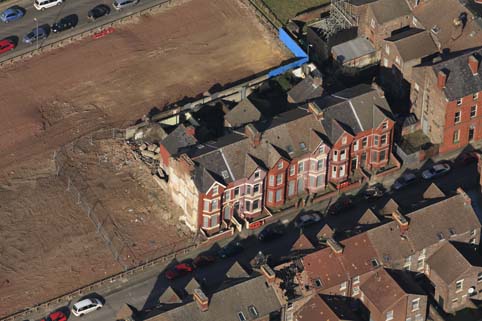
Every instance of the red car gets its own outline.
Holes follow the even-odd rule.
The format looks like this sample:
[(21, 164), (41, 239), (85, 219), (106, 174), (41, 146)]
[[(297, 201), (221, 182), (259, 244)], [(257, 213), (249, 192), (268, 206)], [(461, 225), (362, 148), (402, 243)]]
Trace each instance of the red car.
[(194, 268), (198, 268), (204, 266), (212, 264), (214, 261), (215, 263), (216, 258), (215, 256), (207, 255), (198, 255), (193, 261), (193, 266)]
[(15, 48), (15, 43), (8, 39), (2, 39), (4, 40), (0, 40), (0, 54), (7, 52)]
[(56, 311), (49, 314), (49, 316), (41, 320), (44, 321), (67, 321), (67, 317), (64, 313), (60, 311)]
[(193, 271), (193, 267), (190, 265), (186, 263), (182, 263), (175, 266), (171, 270), (167, 271), (165, 275), (168, 280), (172, 280), (183, 276)]

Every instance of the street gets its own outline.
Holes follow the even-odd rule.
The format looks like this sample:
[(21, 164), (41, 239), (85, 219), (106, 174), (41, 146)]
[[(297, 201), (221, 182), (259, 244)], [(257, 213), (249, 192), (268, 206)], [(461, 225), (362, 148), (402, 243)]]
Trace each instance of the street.
[[(259, 251), (271, 256), (276, 257), (287, 255), (289, 250), (300, 235), (300, 230), (296, 228), (289, 222), (286, 234), (275, 241), (264, 243), (257, 240), (256, 235), (261, 229), (244, 235), (242, 241), (245, 251), (233, 258), (218, 261), (211, 265), (195, 271), (195, 273), (178, 279), (174, 281), (168, 281), (165, 277), (166, 266), (155, 268), (124, 282), (120, 281), (104, 293), (97, 293), (105, 299), (105, 306), (100, 310), (85, 316), (81, 319), (89, 321), (114, 320), (117, 312), (125, 302), (139, 310), (152, 308), (156, 306), (161, 295), (169, 286), (178, 291), (183, 289), (194, 276), (198, 282), (204, 283), (210, 288), (216, 288), (223, 280), (226, 273), (236, 260), (243, 266), (249, 268), (249, 263)], [(416, 184), (392, 195), (386, 195), (381, 199), (374, 202), (356, 198), (358, 200), (352, 209), (339, 215), (326, 217), (324, 221), (306, 228), (303, 232), (309, 239), (314, 241), (316, 234), (326, 222), (339, 231), (353, 227), (367, 208), (381, 208), (391, 196), (404, 208), (410, 208), (420, 202), (424, 191), (433, 182), (420, 179)], [(479, 194), (478, 175), (475, 164), (460, 166), (454, 166), (453, 170), (447, 175), (433, 181), (446, 193), (451, 195), (458, 187), (462, 187), (471, 195), (477, 196)], [(226, 240), (213, 245), (210, 249), (202, 249), (205, 251), (214, 252), (232, 240)], [(327, 201), (316, 205), (313, 209), (323, 212), (327, 205)], [(195, 257), (201, 250), (178, 259), (180, 261)], [(399, 174), (387, 178), (383, 181), (389, 186)], [(478, 210), (480, 207), (478, 198), (474, 203), (480, 219), (481, 214)], [(294, 213), (285, 219), (292, 220), (298, 213)], [(76, 319), (73, 315), (69, 319)]]

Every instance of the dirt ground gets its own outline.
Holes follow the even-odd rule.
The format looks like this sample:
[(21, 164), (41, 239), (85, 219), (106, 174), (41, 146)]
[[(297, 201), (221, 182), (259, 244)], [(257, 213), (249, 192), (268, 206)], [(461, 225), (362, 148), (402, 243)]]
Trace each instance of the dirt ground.
[[(117, 127), (132, 123), (154, 107), (162, 107), (185, 97), (195, 96), (218, 84), (224, 85), (278, 65), (291, 57), (257, 20), (253, 12), (237, 0), (191, 0), (152, 16), (143, 17), (117, 28), (115, 32), (100, 40), (87, 39), (3, 69), (0, 74), (0, 215), (0, 317), (59, 295), (120, 271), (122, 266), (115, 258), (71, 190), (66, 189), (65, 176), (58, 177), (52, 155), (59, 147), (99, 128)], [(81, 144), (67, 152), (69, 171), (78, 174), (75, 184), (91, 200), (93, 195), (112, 218), (116, 229), (106, 224), (107, 232), (115, 232), (127, 247), (129, 266), (160, 255), (193, 239), (176, 225), (178, 213), (169, 206), (169, 200), (152, 180), (146, 167), (133, 158), (128, 146), (114, 141), (97, 141), (92, 144)]]

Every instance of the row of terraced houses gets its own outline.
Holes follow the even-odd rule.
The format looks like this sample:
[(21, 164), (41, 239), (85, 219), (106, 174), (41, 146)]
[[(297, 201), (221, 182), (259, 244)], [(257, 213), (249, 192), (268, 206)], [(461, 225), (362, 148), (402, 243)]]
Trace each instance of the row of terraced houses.
[[(335, 188), (349, 184), (363, 177), (362, 170), (368, 172), (385, 168), (391, 164), (394, 121), (386, 100), (378, 91), (367, 85), (360, 85), (328, 96), (324, 96), (274, 117), (246, 123), (237, 122), (238, 126), (229, 130), (227, 134), (213, 141), (199, 142), (195, 137), (193, 128), (181, 124), (160, 142), (161, 166), (168, 178), (168, 187), (173, 199), (186, 213), (185, 221), (194, 231), (202, 230), (206, 235), (211, 236), (229, 228), (234, 220), (248, 226), (261, 221), (270, 215), (269, 209), (277, 208), (305, 197), (322, 194), (329, 185)], [(241, 113), (242, 119), (252, 119)]]

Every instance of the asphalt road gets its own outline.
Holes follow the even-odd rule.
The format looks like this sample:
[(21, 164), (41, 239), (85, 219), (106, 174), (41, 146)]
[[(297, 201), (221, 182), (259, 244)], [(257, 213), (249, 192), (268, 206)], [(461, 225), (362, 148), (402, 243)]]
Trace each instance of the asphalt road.
[[(23, 43), (22, 40), (25, 35), (37, 27), (34, 18), (36, 18), (39, 26), (45, 26), (49, 30), (53, 23), (57, 22), (63, 17), (74, 14), (78, 16), (78, 23), (76, 27), (56, 34), (51, 32), (47, 38), (39, 41), (39, 47), (59, 40), (69, 35), (74, 35), (78, 33), (83, 32), (95, 27), (131, 14), (158, 3), (166, 2), (163, 0), (142, 0), (135, 6), (117, 11), (112, 6), (112, 1), (108, 0), (66, 0), (60, 5), (40, 11), (33, 7), (34, 0), (22, 0), (17, 2), (8, 2), (0, 6), (0, 12), (12, 6), (17, 6), (25, 10), (25, 15), (21, 19), (7, 23), (1, 23), (0, 32), (0, 39), (9, 38), (18, 43), (15, 49), (0, 55), (0, 61), (4, 60), (8, 58), (12, 58), (26, 50), (36, 48), (36, 43), (28, 45)], [(97, 5), (103, 3), (111, 8), (110, 15), (99, 18), (93, 22), (87, 19), (88, 11)]]
[[(219, 285), (228, 269), (237, 261), (244, 266), (249, 267), (249, 262), (260, 251), (268, 255), (275, 257), (287, 255), (287, 251), (297, 239), (300, 234), (300, 230), (295, 228), (290, 221), (297, 213), (293, 213), (290, 217), (285, 217), (284, 223), (288, 225), (288, 232), (281, 239), (268, 243), (261, 243), (257, 241), (255, 233), (242, 241), (245, 248), (244, 252), (233, 258), (218, 261), (212, 265), (195, 271), (194, 275), (186, 276), (174, 281), (168, 281), (164, 275), (167, 267), (158, 267), (132, 279), (119, 282), (106, 292), (100, 293), (105, 300), (105, 307), (81, 318), (86, 321), (95, 321), (114, 320), (117, 312), (123, 304), (127, 303), (140, 310), (155, 307), (160, 296), (169, 285), (176, 289), (183, 289), (194, 276), (199, 281), (204, 280), (208, 286), (214, 288)], [(374, 208), (381, 207), (391, 196), (404, 207), (415, 206), (421, 200), (421, 196), (431, 182), (436, 182), (445, 193), (453, 193), (459, 187), (463, 187), (469, 194), (476, 196), (473, 203), (481, 221), (482, 217), (480, 210), (480, 189), (478, 185), (478, 174), (474, 163), (467, 166), (455, 166), (452, 171), (447, 175), (431, 181), (420, 180), (415, 184), (399, 192), (388, 195), (377, 201), (367, 201), (359, 198), (352, 209), (337, 216), (327, 217), (324, 221), (305, 229), (303, 233), (313, 241), (316, 234), (324, 224), (328, 223), (339, 230), (348, 229), (354, 226), (359, 218), (367, 208)], [(215, 244), (209, 251), (214, 252), (221, 246), (225, 245), (229, 241), (224, 241), (219, 244)], [(396, 175), (384, 179), (388, 186), (396, 179)], [(323, 212), (328, 203), (323, 203), (318, 205), (317, 209)], [(180, 260), (196, 256), (199, 253), (192, 253)], [(68, 320), (76, 320), (75, 316), (71, 315)]]

